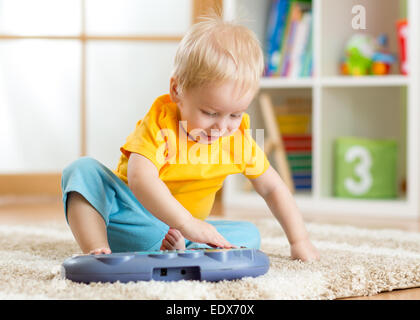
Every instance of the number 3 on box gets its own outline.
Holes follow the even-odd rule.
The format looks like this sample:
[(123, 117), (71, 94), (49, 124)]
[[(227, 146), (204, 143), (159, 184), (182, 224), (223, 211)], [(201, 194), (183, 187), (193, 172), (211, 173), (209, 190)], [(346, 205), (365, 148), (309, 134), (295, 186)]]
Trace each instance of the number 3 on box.
[(351, 178), (345, 178), (345, 186), (348, 191), (355, 195), (361, 195), (369, 191), (373, 183), (373, 179), (371, 174), (370, 169), (372, 165), (372, 158), (369, 150), (364, 147), (360, 146), (354, 146), (349, 148), (345, 155), (345, 160), (350, 163), (356, 160), (356, 159), (360, 159), (360, 163), (355, 167), (355, 173), (360, 179), (360, 181), (356, 181)]

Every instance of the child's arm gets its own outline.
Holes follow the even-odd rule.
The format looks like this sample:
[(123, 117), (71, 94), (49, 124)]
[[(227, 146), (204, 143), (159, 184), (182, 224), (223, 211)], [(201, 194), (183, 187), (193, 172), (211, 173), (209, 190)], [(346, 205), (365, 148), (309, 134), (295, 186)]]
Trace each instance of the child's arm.
[(184, 237), (194, 242), (205, 243), (219, 247), (231, 248), (232, 246), (212, 225), (204, 221), (195, 218), (174, 198), (165, 184), (159, 177), (158, 171), (155, 165), (147, 158), (139, 154), (131, 153), (128, 163), (127, 173), (128, 183), (130, 189), (142, 205), (157, 218), (171, 227), (180, 231)]
[(264, 199), (273, 214), (282, 226), (285, 232), (291, 247), (291, 255), (293, 259), (300, 259), (304, 261), (311, 260), (320, 258), (317, 250), (310, 241), (304, 223), (302, 215), (297, 207), (293, 197), (289, 190), (276, 171), (270, 166), (263, 174), (256, 178), (250, 180), (256, 190)]

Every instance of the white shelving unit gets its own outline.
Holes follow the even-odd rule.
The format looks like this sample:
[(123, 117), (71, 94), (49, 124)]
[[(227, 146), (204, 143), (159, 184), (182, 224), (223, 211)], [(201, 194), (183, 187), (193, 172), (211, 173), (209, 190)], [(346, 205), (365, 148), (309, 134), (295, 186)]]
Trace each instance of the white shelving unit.
[[(261, 80), (261, 91), (266, 90), (275, 97), (282, 98), (289, 96), (304, 96), (312, 98), (312, 191), (305, 193), (296, 193), (295, 199), (302, 212), (306, 212), (384, 217), (416, 218), (420, 217), (420, 132), (419, 128), (420, 116), (419, 110), (420, 106), (420, 0), (312, 0), (313, 24), (314, 76), (310, 78), (265, 78)], [(333, 196), (333, 142), (336, 138), (344, 135), (361, 136), (371, 138), (391, 138), (398, 141), (398, 177), (407, 179), (407, 192), (396, 199), (384, 200), (365, 200), (338, 198)], [(338, 64), (345, 42), (352, 33), (363, 32), (376, 36), (382, 33), (388, 33), (390, 50), (398, 54), (396, 27), (396, 21), (402, 14), (406, 16), (410, 24), (409, 33), (408, 59), (411, 71), (408, 76), (400, 75), (396, 63), (388, 76), (347, 77), (339, 75)], [(226, 20), (237, 19), (255, 32), (264, 46), (265, 43), (265, 30), (271, 1), (235, 0), (224, 0), (224, 12)], [(263, 199), (255, 192), (244, 192), (240, 186), (246, 179), (241, 175), (234, 175), (227, 178), (224, 185), (224, 203), (227, 207), (268, 208)], [(367, 30), (353, 30), (351, 23), (353, 5), (363, 5), (366, 9)], [(251, 119), (252, 128), (263, 128), (257, 98), (249, 108)]]

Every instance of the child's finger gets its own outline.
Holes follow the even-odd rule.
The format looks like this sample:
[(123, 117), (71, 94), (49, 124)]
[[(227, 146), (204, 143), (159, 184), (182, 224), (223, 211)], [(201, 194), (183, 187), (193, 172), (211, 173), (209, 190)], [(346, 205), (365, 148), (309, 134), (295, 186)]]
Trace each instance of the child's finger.
[(224, 244), (223, 247), (224, 248), (230, 249), (235, 247), (231, 244), (229, 243), (226, 244)]
[(220, 243), (220, 247), (225, 248), (231, 248), (235, 247), (221, 235), (220, 236), (220, 240), (219, 238)]
[(173, 245), (177, 244), (176, 243), (176, 239), (170, 234), (168, 232), (165, 236), (165, 239), (170, 243)]
[(229, 247), (227, 248), (239, 248), (237, 246), (232, 244), (229, 242), (227, 242), (227, 244)]
[(170, 228), (168, 232), (170, 234), (176, 238), (178, 238), (182, 237), (182, 235), (180, 231), (176, 229)]
[(167, 248), (170, 244), (169, 243), (166, 239), (163, 239), (161, 249), (159, 250), (163, 250), (163, 248)]
[(212, 244), (207, 244), (213, 247), (214, 248), (224, 248), (229, 249), (234, 247), (234, 246), (230, 244), (230, 243), (225, 240), (226, 241), (219, 241), (215, 242)]

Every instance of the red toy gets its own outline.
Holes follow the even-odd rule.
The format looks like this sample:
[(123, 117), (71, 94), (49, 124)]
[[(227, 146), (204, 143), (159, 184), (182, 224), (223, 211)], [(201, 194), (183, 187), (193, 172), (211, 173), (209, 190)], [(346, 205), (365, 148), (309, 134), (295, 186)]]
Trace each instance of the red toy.
[(407, 53), (407, 43), (408, 27), (408, 23), (406, 19), (402, 19), (397, 22), (398, 38), (399, 45), (400, 61), (400, 70), (401, 74), (406, 75), (408, 74)]

